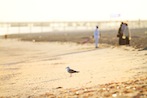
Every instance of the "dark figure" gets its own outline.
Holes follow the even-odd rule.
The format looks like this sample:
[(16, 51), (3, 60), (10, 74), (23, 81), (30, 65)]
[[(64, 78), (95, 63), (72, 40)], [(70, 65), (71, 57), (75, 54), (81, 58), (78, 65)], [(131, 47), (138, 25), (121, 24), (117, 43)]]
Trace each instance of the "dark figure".
[(6, 40), (8, 36), (7, 35), (6, 33), (4, 36), (4, 37)]
[(123, 35), (122, 30), (122, 25), (125, 23), (122, 22), (119, 28), (118, 32), (117, 37), (119, 37), (119, 45), (123, 45), (122, 42), (123, 39), (122, 38)]
[(119, 37), (119, 45), (130, 45), (131, 35), (130, 31), (128, 27), (128, 25), (129, 24), (125, 23), (122, 22), (119, 28), (118, 32), (117, 37)]

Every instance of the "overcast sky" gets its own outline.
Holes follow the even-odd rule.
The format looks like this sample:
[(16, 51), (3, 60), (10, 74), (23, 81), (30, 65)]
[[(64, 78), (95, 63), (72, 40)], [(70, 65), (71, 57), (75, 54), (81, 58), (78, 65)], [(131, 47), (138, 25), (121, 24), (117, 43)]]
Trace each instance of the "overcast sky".
[(147, 6), (147, 0), (0, 0), (0, 22), (5, 21), (91, 21), (110, 20), (119, 19), (134, 20), (143, 19), (147, 20), (147, 12), (146, 14)]

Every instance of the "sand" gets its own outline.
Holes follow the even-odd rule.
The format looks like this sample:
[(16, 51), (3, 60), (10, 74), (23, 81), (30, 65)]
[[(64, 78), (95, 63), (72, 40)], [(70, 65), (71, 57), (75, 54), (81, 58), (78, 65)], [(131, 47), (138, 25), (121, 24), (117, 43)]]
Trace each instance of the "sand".
[[(11, 39), (3, 40), (5, 39), (0, 39), (0, 97), (21, 97), (19, 98), (34, 97), (67, 97), (65, 98), (71, 97), (75, 98), (76, 97), (83, 98), (85, 95), (85, 98), (93, 97), (93, 98), (102, 96), (107, 97), (117, 97), (116, 93), (107, 94), (99, 95), (102, 94), (102, 90), (107, 92), (106, 87), (105, 86), (109, 87), (113, 85), (119, 84), (119, 87), (127, 83), (139, 83), (135, 81), (141, 81), (140, 85), (143, 89), (143, 92), (147, 92), (147, 74), (146, 76), (147, 70), (147, 51), (145, 50), (140, 51), (129, 46), (112, 46), (104, 44), (100, 44), (100, 48), (96, 49), (94, 48), (94, 44), (86, 43), (88, 44), (79, 44), (68, 42), (64, 43), (58, 42), (29, 42)], [(79, 73), (73, 74), (71, 78), (70, 75), (66, 70), (67, 65), (73, 69), (80, 71)], [(133, 93), (132, 95), (126, 95), (130, 97), (135, 96), (142, 96), (137, 93)], [(147, 95), (147, 93), (143, 93), (142, 97), (145, 98)], [(115, 88), (114, 86), (110, 88)]]

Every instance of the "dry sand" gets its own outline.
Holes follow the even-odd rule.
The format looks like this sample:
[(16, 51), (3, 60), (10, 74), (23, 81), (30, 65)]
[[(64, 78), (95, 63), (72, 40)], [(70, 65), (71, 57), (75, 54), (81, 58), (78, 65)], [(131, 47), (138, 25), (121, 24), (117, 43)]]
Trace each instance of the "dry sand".
[[(89, 43), (82, 45), (79, 44), (66, 42), (67, 43), (53, 42), (25, 42), (17, 40), (6, 40), (0, 39), (0, 97), (18, 97), (22, 98), (31, 97), (64, 97), (68, 98), (69, 97), (79, 97), (84, 98), (93, 97), (93, 98), (102, 96), (105, 97), (117, 97), (117, 92), (106, 94), (105, 95), (103, 91), (107, 92), (106, 87), (110, 87), (109, 90), (115, 88), (115, 87), (120, 88), (120, 86), (126, 87), (128, 86), (123, 86), (127, 82), (129, 86), (132, 83), (137, 83), (141, 85), (143, 91), (142, 95), (138, 95), (141, 93), (140, 92), (136, 92), (131, 95), (122, 95), (124, 96), (128, 96), (130, 97), (135, 96), (142, 96), (143, 98), (147, 97), (147, 93), (143, 93), (147, 91), (147, 74), (146, 76), (147, 70), (147, 50), (139, 51), (131, 47), (127, 46), (108, 46), (104, 44), (100, 44), (100, 48), (96, 49), (94, 48), (94, 44), (89, 44)], [(80, 73), (73, 74), (72, 77), (66, 71), (67, 65), (73, 69), (80, 71)], [(121, 95), (117, 98), (126, 98)], [(138, 90), (136, 85), (134, 90)], [(123, 91), (128, 94), (127, 90)], [(103, 93), (103, 95), (99, 95)]]

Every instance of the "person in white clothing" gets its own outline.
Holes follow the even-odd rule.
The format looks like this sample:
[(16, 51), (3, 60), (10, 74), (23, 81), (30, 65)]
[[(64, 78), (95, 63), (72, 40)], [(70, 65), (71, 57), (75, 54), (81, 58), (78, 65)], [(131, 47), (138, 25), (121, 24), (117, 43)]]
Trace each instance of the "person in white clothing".
[(94, 36), (95, 44), (95, 48), (98, 48), (99, 39), (100, 37), (100, 33), (98, 29), (98, 26), (96, 26), (96, 28), (94, 32)]

